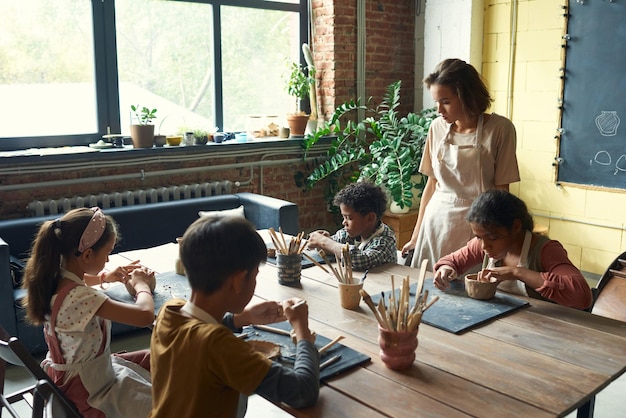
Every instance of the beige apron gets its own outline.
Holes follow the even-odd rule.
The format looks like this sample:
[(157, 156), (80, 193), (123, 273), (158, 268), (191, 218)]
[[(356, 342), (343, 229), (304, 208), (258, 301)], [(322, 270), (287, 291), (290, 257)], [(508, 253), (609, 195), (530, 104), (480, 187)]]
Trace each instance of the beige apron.
[(94, 359), (78, 363), (66, 364), (62, 355), (59, 343), (54, 328), (61, 303), (70, 290), (79, 284), (73, 283), (60, 290), (53, 306), (48, 327), (45, 331), (46, 339), (50, 350), (47, 357), (42, 363), (44, 370), (51, 368), (59, 372), (63, 372), (71, 376), (77, 376), (88, 393), (87, 403), (93, 408), (103, 413), (108, 417), (146, 417), (151, 410), (151, 384), (150, 373), (139, 365), (115, 356), (111, 356), (110, 345), (110, 321), (104, 320), (102, 330), (105, 339), (99, 353)]
[(431, 272), (435, 263), (443, 256), (451, 253), (466, 245), (473, 235), (467, 222), (466, 217), (473, 200), (485, 190), (482, 172), (482, 165), (481, 156), (483, 145), (481, 144), (483, 125), (483, 114), (479, 117), (473, 143), (464, 145), (455, 144), (452, 140), (453, 134), (451, 124), (438, 149), (433, 151), (437, 157), (433, 162), (434, 177), (437, 181), (437, 187), (425, 210), (424, 217), (419, 231), (411, 266), (416, 268), (420, 266), (423, 259), (429, 260), (429, 268)]

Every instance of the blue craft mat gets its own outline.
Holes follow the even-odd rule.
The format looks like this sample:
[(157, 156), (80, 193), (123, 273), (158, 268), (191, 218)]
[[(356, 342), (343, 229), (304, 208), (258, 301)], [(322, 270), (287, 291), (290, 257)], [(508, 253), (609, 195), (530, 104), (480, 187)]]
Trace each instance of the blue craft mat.
[[(188, 299), (190, 295), (190, 288), (186, 277), (172, 272), (161, 273), (156, 275), (156, 285), (154, 293), (155, 312), (156, 314), (162, 305), (173, 297)], [(324, 380), (337, 375), (360, 365), (370, 360), (370, 357), (363, 354), (341, 344), (337, 343), (322, 355), (321, 363), (339, 353), (341, 356), (340, 360), (320, 371), (320, 380)], [(251, 327), (245, 327), (244, 331), (252, 334), (249, 339), (265, 340), (281, 345), (281, 356), (295, 358), (295, 346), (291, 341), (290, 337), (256, 329)], [(134, 303), (133, 299), (122, 284), (108, 289), (105, 293), (113, 299), (129, 303)], [(319, 349), (332, 340), (318, 334), (314, 345)], [(288, 321), (278, 323), (269, 326), (288, 330), (292, 329)], [(284, 365), (293, 366), (293, 362), (281, 361)]]
[[(336, 355), (342, 355), (339, 360), (320, 371), (320, 381), (323, 381), (370, 361), (370, 357), (357, 351), (345, 346), (340, 343), (337, 343), (321, 355), (320, 364)], [(283, 335), (257, 329), (251, 326), (248, 326), (243, 328), (243, 333), (248, 333), (252, 334), (245, 340), (257, 340), (270, 341), (281, 346), (281, 357), (278, 361), (288, 367), (292, 367), (296, 352), (296, 347), (293, 343), (290, 337)], [(315, 343), (316, 348), (320, 349), (332, 340), (318, 334), (317, 333)], [(291, 326), (288, 321), (268, 325), (274, 328), (279, 328), (285, 330), (292, 330)]]
[[(498, 291), (492, 300), (479, 300), (470, 298), (465, 291), (464, 280), (454, 280), (450, 282), (450, 288), (445, 291), (441, 291), (436, 288), (431, 280), (425, 280), (423, 289), (428, 289), (429, 293), (428, 300), (438, 294), (439, 300), (432, 305), (422, 316), (422, 322), (455, 334), (459, 333), (530, 304), (525, 300), (521, 300)], [(417, 283), (413, 283), (410, 287), (410, 306), (414, 306)], [(377, 304), (381, 295), (371, 295), (372, 301)], [(385, 295), (385, 304), (389, 305), (390, 290)], [(396, 298), (399, 298), (400, 289), (396, 287)], [(396, 280), (396, 285), (401, 284), (401, 280)]]
[[(156, 274), (156, 286), (154, 292), (155, 313), (158, 313), (158, 311), (163, 304), (174, 297), (178, 297), (183, 299), (188, 300), (191, 294), (189, 284), (186, 276), (177, 274), (173, 271)], [(124, 285), (117, 285), (112, 287), (105, 292), (108, 296), (115, 300), (134, 304), (134, 300), (127, 291)]]

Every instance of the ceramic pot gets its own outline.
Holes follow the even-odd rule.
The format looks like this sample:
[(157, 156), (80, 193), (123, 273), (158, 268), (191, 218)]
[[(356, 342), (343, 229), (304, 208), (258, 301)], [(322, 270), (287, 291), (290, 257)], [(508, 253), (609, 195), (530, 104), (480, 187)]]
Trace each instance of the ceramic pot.
[(467, 293), (469, 297), (476, 299), (485, 300), (493, 298), (495, 295), (498, 284), (495, 278), (490, 278), (490, 281), (477, 281), (477, 274), (470, 274), (465, 276), (465, 288)]
[(355, 284), (338, 283), (338, 287), (340, 298), (340, 303), (343, 309), (354, 309), (358, 308), (361, 300), (360, 290), (363, 288), (363, 282)]
[(302, 263), (301, 265), (302, 258), (302, 254), (276, 254), (276, 261), (278, 273), (278, 280), (281, 285), (285, 285), (292, 286), (300, 284)]
[(406, 332), (398, 332), (385, 329), (378, 326), (379, 332), (378, 342), (380, 349), (379, 353), (381, 360), (387, 368), (394, 370), (402, 370), (410, 367), (413, 363), (416, 357), (415, 352), (418, 345), (417, 335), (419, 328)]
[(151, 148), (154, 143), (154, 125), (130, 125), (131, 138), (134, 148)]

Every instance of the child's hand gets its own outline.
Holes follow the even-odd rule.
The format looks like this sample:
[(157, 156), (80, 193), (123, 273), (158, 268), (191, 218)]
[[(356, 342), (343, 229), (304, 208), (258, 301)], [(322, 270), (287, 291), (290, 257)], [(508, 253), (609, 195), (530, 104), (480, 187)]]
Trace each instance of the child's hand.
[(449, 283), (457, 277), (457, 273), (452, 267), (444, 265), (437, 269), (434, 275), (433, 283), (437, 289), (442, 290), (446, 290), (450, 287)]
[(106, 283), (115, 282), (120, 282), (125, 284), (130, 277), (130, 275), (135, 269), (143, 267), (137, 263), (141, 260), (137, 260), (125, 266), (118, 266), (112, 270), (105, 273), (102, 281)]
[(308, 328), (308, 306), (305, 301), (297, 298), (292, 298), (282, 302), (284, 314), (291, 324), (296, 335), (297, 340), (305, 339), (311, 342), (315, 342), (315, 337)]
[(307, 242), (307, 249), (324, 249), (324, 243), (330, 240), (330, 235), (327, 231), (319, 230), (310, 233)]
[(142, 267), (135, 269), (131, 272), (130, 277), (126, 284), (127, 290), (134, 296), (131, 290), (134, 290), (135, 294), (141, 290), (147, 290), (152, 293), (155, 289), (156, 283), (155, 273), (145, 267)]
[(242, 320), (246, 323), (243, 325), (254, 324), (267, 324), (284, 321), (286, 318), (283, 312), (283, 308), (281, 303), (273, 301), (265, 301), (258, 303), (248, 305), (241, 314), (242, 316)]

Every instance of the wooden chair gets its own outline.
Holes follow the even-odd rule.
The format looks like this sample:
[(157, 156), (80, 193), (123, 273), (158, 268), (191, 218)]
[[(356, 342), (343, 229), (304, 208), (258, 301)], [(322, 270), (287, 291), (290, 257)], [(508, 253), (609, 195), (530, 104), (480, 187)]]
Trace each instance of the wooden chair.
[(602, 316), (626, 322), (626, 252), (623, 252), (614, 260), (600, 279), (594, 291), (595, 298), (591, 313)]
[(24, 367), (35, 380), (34, 384), (6, 396), (2, 395), (0, 407), (0, 416), (4, 408), (14, 417), (20, 417), (11, 404), (24, 400), (32, 407), (32, 417), (40, 418), (44, 416), (65, 417), (82, 417), (74, 405), (61, 391), (24, 346), (16, 337), (10, 337), (6, 331), (0, 326), (0, 376), (3, 380), (0, 384), (3, 394), (5, 378), (6, 363), (12, 364)]

